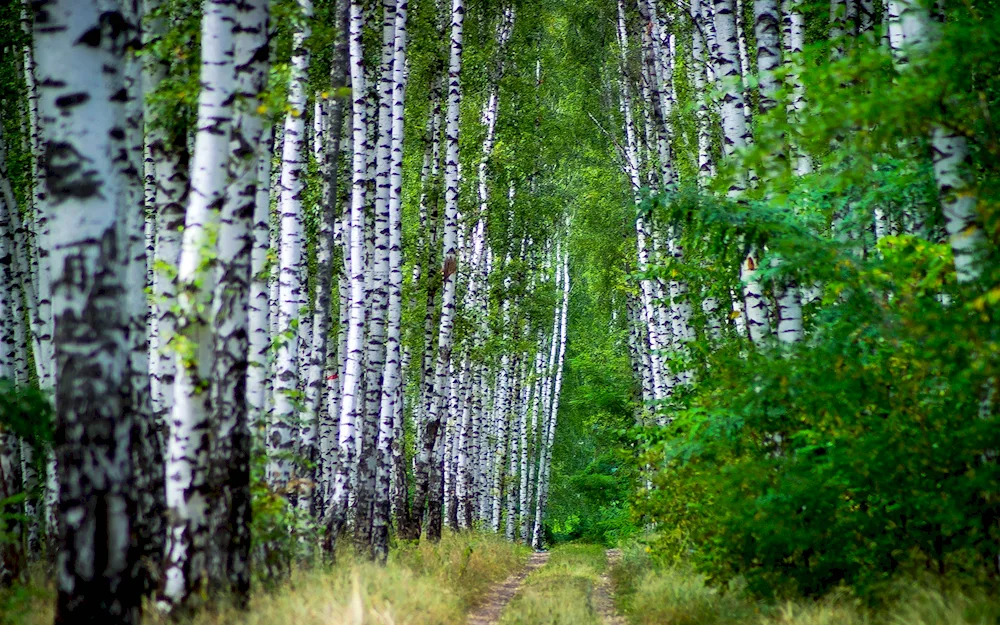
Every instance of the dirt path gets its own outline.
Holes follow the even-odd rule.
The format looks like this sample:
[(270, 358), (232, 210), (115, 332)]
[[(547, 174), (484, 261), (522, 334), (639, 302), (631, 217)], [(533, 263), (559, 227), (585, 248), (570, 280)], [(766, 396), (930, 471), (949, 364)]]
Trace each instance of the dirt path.
[(536, 552), (531, 554), (526, 567), (519, 572), (511, 576), (503, 582), (491, 589), (485, 602), (469, 616), (468, 625), (494, 625), (499, 622), (500, 617), (504, 608), (520, 589), (526, 576), (547, 562), (549, 557), (549, 552)]
[(604, 625), (626, 625), (626, 619), (618, 613), (614, 604), (612, 583), (609, 575), (611, 570), (621, 558), (621, 551), (617, 549), (606, 550), (607, 566), (601, 576), (599, 584), (594, 590), (594, 605)]

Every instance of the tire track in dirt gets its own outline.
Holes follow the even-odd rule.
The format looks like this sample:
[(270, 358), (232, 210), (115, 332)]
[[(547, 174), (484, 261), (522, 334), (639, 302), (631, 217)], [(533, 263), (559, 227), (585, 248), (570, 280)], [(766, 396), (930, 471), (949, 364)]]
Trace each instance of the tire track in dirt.
[(531, 554), (525, 568), (508, 578), (503, 582), (494, 586), (487, 595), (486, 601), (468, 617), (467, 625), (494, 625), (498, 623), (504, 608), (517, 593), (523, 584), (524, 580), (531, 572), (544, 565), (549, 559), (549, 552), (536, 552)]
[(622, 554), (619, 549), (610, 549), (606, 551), (607, 567), (600, 577), (600, 581), (594, 590), (594, 605), (604, 625), (627, 625), (626, 619), (618, 613), (614, 603), (612, 582), (609, 575), (610, 571), (621, 558)]

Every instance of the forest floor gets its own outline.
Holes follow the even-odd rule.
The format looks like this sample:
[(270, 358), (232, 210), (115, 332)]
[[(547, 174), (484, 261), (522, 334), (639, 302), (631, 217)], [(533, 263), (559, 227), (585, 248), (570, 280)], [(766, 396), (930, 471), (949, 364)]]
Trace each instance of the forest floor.
[(533, 571), (546, 563), (550, 556), (549, 552), (537, 552), (530, 555), (526, 567), (492, 588), (481, 605), (469, 616), (468, 625), (494, 625), (499, 622), (500, 616), (507, 605), (520, 590), (526, 577)]
[[(177, 619), (148, 608), (142, 625), (455, 625), (465, 622), (468, 614), (486, 601), (496, 586), (525, 568), (530, 552), (529, 548), (506, 541), (503, 537), (486, 533), (446, 533), (439, 543), (404, 544), (393, 549), (384, 567), (346, 551), (338, 554), (336, 564), (296, 567), (289, 577), (269, 586), (256, 582), (248, 611), (239, 611), (223, 605), (199, 610), (193, 615)], [(52, 582), (40, 573), (32, 584), (0, 591), (0, 625), (49, 625), (53, 622), (55, 594)]]
[(567, 544), (554, 547), (545, 565), (537, 568), (526, 576), (520, 589), (495, 620), (469, 621), (478, 625), (623, 625), (627, 622), (617, 612), (613, 598), (612, 584), (609, 572), (620, 554), (615, 550), (606, 551), (599, 545)]
[(603, 625), (624, 625), (628, 622), (618, 611), (614, 599), (614, 588), (610, 573), (620, 562), (623, 553), (618, 549), (610, 549), (606, 551), (607, 569), (602, 573), (599, 584), (596, 589), (595, 601), (598, 612), (601, 617)]

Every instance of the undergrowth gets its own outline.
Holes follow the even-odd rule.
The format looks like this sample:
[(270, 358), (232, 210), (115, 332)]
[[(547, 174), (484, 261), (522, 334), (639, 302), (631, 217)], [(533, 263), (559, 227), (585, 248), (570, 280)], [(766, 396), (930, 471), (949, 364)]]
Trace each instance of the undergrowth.
[(683, 565), (658, 565), (647, 553), (643, 546), (636, 544), (625, 549), (621, 561), (611, 571), (619, 607), (634, 625), (992, 625), (1000, 622), (1000, 602), (979, 591), (964, 589), (957, 585), (946, 587), (932, 581), (900, 580), (878, 607), (867, 607), (863, 601), (845, 591), (835, 591), (818, 600), (805, 599), (771, 603), (754, 600), (738, 578), (724, 588), (712, 587), (704, 576)]
[[(385, 567), (370, 562), (346, 550), (341, 552), (335, 565), (294, 570), (284, 583), (255, 591), (248, 610), (241, 612), (221, 604), (179, 621), (183, 625), (357, 625), (366, 624), (450, 625), (464, 622), (466, 613), (481, 599), (492, 583), (503, 579), (524, 564), (528, 550), (491, 534), (446, 533), (440, 543), (407, 544), (394, 549)], [(0, 625), (49, 625), (53, 619), (54, 594), (51, 590), (21, 589), (0, 593)], [(148, 609), (144, 625), (165, 625), (178, 623), (169, 616)]]

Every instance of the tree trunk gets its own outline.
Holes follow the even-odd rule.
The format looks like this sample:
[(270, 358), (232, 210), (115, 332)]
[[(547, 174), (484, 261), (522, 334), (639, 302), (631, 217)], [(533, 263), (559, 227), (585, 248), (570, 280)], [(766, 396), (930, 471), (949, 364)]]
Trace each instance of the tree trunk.
[(780, 14), (778, 6), (778, 0), (754, 0), (753, 4), (755, 21), (754, 28), (757, 51), (758, 84), (760, 96), (759, 103), (760, 113), (765, 114), (777, 105), (776, 99), (779, 83), (775, 72), (781, 64), (781, 50), (779, 40), (779, 24)]
[(371, 275), (371, 287), (368, 305), (368, 333), (365, 405), (361, 430), (362, 442), (358, 465), (358, 479), (355, 538), (360, 549), (369, 550), (372, 546), (372, 509), (376, 488), (382, 376), (385, 368), (386, 350), (385, 340), (388, 297), (389, 251), (389, 173), (392, 132), (393, 67), (396, 18), (396, 0), (383, 0), (384, 12), (383, 16), (381, 74), (378, 86), (378, 120), (375, 161), (375, 244)]
[[(806, 104), (803, 84), (800, 75), (803, 51), (805, 43), (805, 19), (802, 7), (802, 0), (782, 0), (782, 41), (785, 60), (788, 70), (786, 82), (791, 91), (789, 102), (785, 108), (791, 122), (796, 122), (804, 109)], [(792, 141), (792, 149), (794, 153), (794, 168), (799, 177), (812, 172), (812, 163), (808, 156), (798, 148), (793, 136)]]
[[(133, 547), (141, 563), (132, 573), (138, 583), (147, 593), (156, 587), (155, 577), (161, 566), (165, 537), (164, 519), (165, 507), (163, 460), (163, 440), (154, 418), (150, 395), (149, 356), (147, 325), (149, 310), (145, 289), (147, 273), (145, 229), (146, 219), (144, 186), (142, 173), (144, 157), (142, 67), (134, 53), (140, 42), (134, 39), (125, 42), (130, 50), (126, 55), (124, 82), (125, 134), (114, 139), (118, 150), (115, 158), (125, 198), (125, 211), (118, 220), (119, 242), (125, 252), (124, 284), (136, 286), (127, 291), (127, 338), (129, 346), (128, 378), (125, 390), (128, 394), (127, 407), (132, 423), (132, 483), (136, 505), (132, 536)], [(137, 28), (141, 21), (138, 1), (123, 4), (124, 18)]]
[[(0, 128), (0, 379), (12, 380), (19, 386), (27, 383), (27, 359), (18, 355), (18, 350), (25, 351), (27, 334), (24, 325), (24, 313), (17, 272), (15, 239), (11, 216), (20, 210), (12, 192), (6, 164), (7, 153), (2, 128)], [(0, 525), (0, 532), (12, 538), (0, 547), (0, 587), (4, 587), (19, 577), (24, 566), (24, 555), (21, 542), (23, 526), (16, 519), (5, 519)], [(0, 432), (0, 501), (12, 498), (21, 490), (19, 449), (22, 443), (11, 431)]]
[(212, 422), (215, 432), (210, 479), (215, 499), (211, 514), (212, 533), (209, 572), (212, 583), (232, 596), (239, 606), (246, 608), (250, 588), (251, 456), (251, 427), (246, 390), (250, 323), (249, 312), (252, 257), (254, 243), (253, 220), (258, 201), (258, 187), (270, 181), (260, 179), (259, 152), (265, 128), (261, 114), (261, 96), (266, 90), (269, 64), (268, 49), (268, 0), (254, 0), (237, 5), (234, 32), (235, 93), (241, 102), (233, 118), (230, 151), (229, 187), (224, 200), (219, 231), (215, 291), (213, 301), (213, 331), (215, 343), (212, 384), (214, 396)]
[[(313, 324), (313, 341), (306, 385), (306, 406), (317, 419), (319, 442), (319, 454), (316, 460), (319, 471), (315, 472), (313, 480), (319, 485), (321, 493), (327, 482), (324, 478), (323, 472), (330, 461), (329, 452), (332, 448), (330, 441), (334, 429), (325, 391), (329, 377), (336, 369), (330, 366), (329, 357), (331, 353), (331, 326), (334, 253), (337, 249), (337, 231), (340, 214), (338, 197), (339, 169), (345, 102), (339, 92), (345, 88), (348, 68), (347, 27), (348, 0), (338, 0), (335, 7), (336, 35), (334, 46), (334, 58), (331, 65), (330, 90), (332, 97), (327, 103), (325, 118), (327, 123), (321, 128), (325, 142), (322, 150), (317, 155), (323, 177), (323, 195), (321, 201), (321, 219), (318, 245)], [(318, 509), (325, 503), (322, 496), (311, 506)]]
[[(954, 130), (936, 123), (931, 133), (933, 167), (949, 242), (951, 247), (958, 281), (963, 284), (978, 279), (982, 272), (981, 259), (987, 242), (977, 212), (978, 194), (973, 177), (968, 173), (969, 149), (967, 137)], [(887, 8), (890, 43), (897, 65), (905, 71), (909, 64), (910, 55), (931, 55), (939, 35), (926, 3), (916, 0), (889, 0)]]
[[(310, 34), (309, 24), (313, 9), (311, 0), (298, 0), (299, 20), (293, 37), (292, 68), (289, 85), (288, 110), (285, 118), (281, 170), (279, 277), (278, 334), (274, 388), (275, 407), (269, 430), (269, 446), (273, 455), (268, 466), (269, 480), (273, 488), (284, 491), (293, 475), (293, 466), (289, 456), (299, 442), (300, 454), (311, 460), (314, 435), (312, 415), (297, 410), (295, 398), (299, 391), (299, 355), (301, 312), (306, 303), (303, 281), (305, 270), (303, 254), (304, 235), (302, 217), (302, 197), (307, 158), (305, 124), (307, 76), (310, 58), (305, 43)], [(301, 437), (296, 442), (296, 431)]]
[(119, 95), (125, 88), (126, 47), (139, 37), (134, 11), (125, 11), (122, 6), (75, 0), (55, 0), (35, 4), (34, 41), (37, 56), (39, 125), (45, 130), (42, 142), (45, 198), (38, 208), (49, 216), (51, 231), (47, 240), (54, 282), (59, 285), (51, 306), (59, 331), (53, 342), (56, 388), (55, 454), (58, 470), (58, 535), (56, 623), (139, 623), (141, 587), (133, 577), (138, 555), (127, 538), (134, 527), (135, 504), (131, 482), (133, 421), (129, 406), (128, 294), (125, 283), (129, 249), (120, 245), (120, 227), (131, 209), (129, 185), (119, 161), (111, 160), (126, 133), (126, 106)]
[(367, 131), (368, 97), (364, 67), (364, 54), (362, 40), (364, 25), (364, 3), (359, 0), (351, 0), (349, 27), (350, 70), (353, 99), (352, 126), (353, 130), (352, 183), (349, 232), (350, 244), (350, 260), (349, 265), (350, 287), (349, 326), (345, 353), (346, 357), (338, 438), (338, 459), (328, 531), (330, 540), (335, 540), (340, 533), (346, 520), (351, 481), (351, 473), (355, 458), (356, 430), (364, 353), (365, 315), (365, 208), (367, 192), (367, 158), (369, 147)]
[(539, 456), (538, 483), (535, 516), (532, 535), (532, 546), (538, 550), (542, 544), (542, 527), (544, 520), (544, 514), (548, 493), (548, 486), (550, 477), (552, 448), (554, 442), (562, 380), (562, 369), (565, 356), (569, 294), (569, 258), (567, 253), (561, 269), (563, 274), (561, 322), (559, 328), (559, 355), (554, 364), (555, 372), (555, 379), (552, 392), (552, 401), (547, 422), (547, 431), (543, 433), (544, 441)]
[(208, 544), (211, 539), (208, 512), (214, 496), (209, 476), (209, 457), (213, 435), (210, 384), (214, 359), (214, 345), (210, 318), (216, 276), (212, 268), (205, 267), (204, 256), (219, 226), (220, 210), (226, 193), (229, 144), (235, 83), (233, 37), (236, 9), (226, 0), (206, 0), (202, 22), (202, 44), (201, 91), (198, 104), (198, 123), (192, 167), (191, 192), (184, 229), (178, 279), (178, 296), (181, 312), (178, 322), (175, 396), (170, 425), (167, 498), (170, 522), (167, 546), (166, 576), (163, 594), (168, 605), (176, 607), (193, 602), (196, 591), (206, 582)]
[(249, 416), (255, 432), (266, 422), (268, 366), (268, 355), (271, 346), (268, 259), (270, 248), (271, 215), (270, 204), (270, 178), (274, 139), (273, 127), (264, 127), (261, 134), (257, 166), (257, 185), (252, 226), (253, 246), (251, 253), (251, 276), (249, 300), (248, 342), (248, 365), (246, 387)]
[[(464, 0), (453, 0), (451, 21), (450, 54), (448, 73), (448, 103), (446, 120), (445, 195), (445, 215), (443, 237), (442, 292), (442, 307), (433, 396), (427, 416), (415, 468), (416, 490), (413, 513), (420, 519), (426, 507), (429, 517), (440, 514), (440, 501), (433, 496), (440, 489), (431, 487), (438, 471), (431, 466), (439, 433), (441, 418), (440, 414), (453, 342), (458, 256), (457, 252), (459, 181), (459, 133), (461, 90), (460, 80), (462, 57), (464, 17), (466, 12)], [(440, 540), (440, 525), (430, 522), (427, 536), (433, 541)]]
[(400, 399), (398, 391), (401, 384), (401, 365), (402, 269), (402, 167), (404, 132), (404, 112), (406, 81), (405, 71), (407, 38), (408, 0), (398, 0), (395, 18), (392, 71), (391, 137), (388, 181), (389, 189), (388, 201), (389, 259), (386, 357), (380, 402), (377, 472), (373, 520), (372, 554), (379, 562), (385, 562), (388, 553), (391, 479), (393, 459), (393, 446), (396, 435), (396, 403)]

